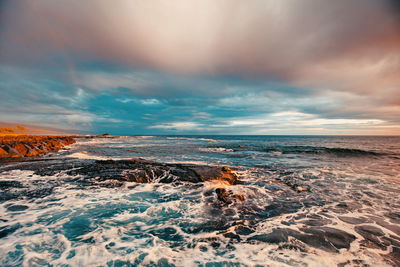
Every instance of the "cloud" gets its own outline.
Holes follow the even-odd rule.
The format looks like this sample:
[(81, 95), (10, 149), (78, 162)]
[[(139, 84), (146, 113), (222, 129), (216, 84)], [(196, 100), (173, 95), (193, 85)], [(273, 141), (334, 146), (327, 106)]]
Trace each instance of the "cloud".
[(176, 130), (180, 131), (181, 130), (185, 131), (189, 130), (193, 130), (197, 129), (200, 125), (198, 123), (192, 122), (172, 122), (170, 123), (165, 123), (158, 125), (149, 126), (148, 128), (151, 129), (161, 129)]
[[(191, 1), (181, 0), (165, 1), (157, 0), (147, 1), (117, 0), (58, 1), (48, 0), (37, 1), (21, 0), (8, 0), (3, 6), (3, 15), (0, 39), (0, 58), (6, 63), (63, 65), (72, 70), (80, 63), (90, 61), (99, 61), (139, 68), (148, 68), (184, 74), (258, 76), (275, 78), (301, 86), (355, 91), (361, 94), (373, 94), (377, 90), (385, 90), (395, 95), (396, 101), (400, 101), (400, 96), (395, 90), (399, 91), (400, 77), (398, 70), (400, 66), (400, 21), (393, 0), (341, 0), (331, 1), (311, 0), (254, 0), (245, 3), (239, 0), (217, 0)], [(87, 83), (91, 83), (93, 87), (110, 85), (113, 81), (102, 76), (85, 77)], [(129, 87), (141, 82), (139, 77), (133, 80), (128, 77), (118, 77), (119, 83)]]
[[(0, 15), (0, 55), (2, 80), (0, 86), (1, 94), (8, 100), (0, 108), (3, 117), (12, 110), (15, 118), (25, 116), (40, 122), (45, 114), (58, 114), (61, 121), (82, 128), (110, 127), (114, 121), (122, 121), (127, 125), (134, 123), (138, 130), (166, 131), (173, 128), (182, 131), (222, 131), (229, 127), (238, 132), (245, 130), (260, 132), (270, 130), (275, 121), (286, 125), (283, 118), (270, 115), (293, 111), (310, 117), (304, 118), (318, 126), (314, 130), (335, 129), (340, 125), (358, 130), (364, 127), (388, 129), (400, 124), (400, 20), (396, 1), (382, 0), (338, 0), (332, 1), (310, 0), (254, 0), (245, 2), (240, 0), (167, 1), (157, 0), (85, 0), (54, 1), (2, 0)], [(297, 127), (312, 127), (295, 120)], [(35, 108), (32, 115), (27, 107)], [(180, 124), (183, 120), (190, 124)]]
[(326, 64), (339, 58), (355, 60), (372, 59), (399, 52), (398, 20), (394, 11), (388, 0), (351, 0), (323, 1), (317, 0), (255, 0), (245, 3), (239, 0), (221, 0), (189, 1), (183, 0), (163, 1), (159, 0), (145, 1), (120, 0), (111, 2), (107, 0), (65, 1), (41, 0), (43, 1), (13, 0), (4, 4), (2, 35), (3, 51), (2, 56), (12, 61), (19, 59), (41, 60), (44, 58), (50, 62), (60, 59), (76, 61), (78, 56), (88, 59), (100, 59), (105, 61), (178, 72), (227, 73), (274, 75), (282, 77), (296, 75), (298, 71), (316, 64)]

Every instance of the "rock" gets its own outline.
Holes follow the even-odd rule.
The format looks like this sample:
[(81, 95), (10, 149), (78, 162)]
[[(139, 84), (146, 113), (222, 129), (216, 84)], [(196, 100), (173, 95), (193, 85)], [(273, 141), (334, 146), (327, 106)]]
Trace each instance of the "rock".
[[(367, 216), (371, 219), (377, 224), (380, 226), (385, 228), (400, 236), (400, 226), (397, 224), (392, 224), (386, 221), (384, 217), (372, 216)], [(390, 218), (389, 218), (392, 223), (394, 221)]]
[[(66, 173), (70, 175), (81, 175), (101, 181), (113, 179), (114, 180), (144, 183), (176, 183), (181, 182), (198, 183), (215, 180), (226, 182), (228, 184), (236, 184), (238, 179), (231, 169), (224, 167), (205, 166), (185, 164), (166, 164), (140, 159), (135, 159), (131, 160), (102, 160), (89, 163)], [(41, 174), (40, 169), (36, 174)]]
[(218, 188), (214, 190), (217, 196), (218, 200), (223, 202), (226, 204), (230, 204), (236, 201), (244, 201), (245, 199), (245, 197), (241, 194), (236, 194), (231, 191), (232, 190), (227, 190), (224, 188)]
[(46, 153), (50, 151), (55, 151), (60, 149), (67, 145), (74, 143), (75, 141), (72, 137), (66, 136), (45, 136), (23, 135), (19, 135), (15, 136), (4, 136), (0, 137), (0, 158), (13, 158), (28, 156), (35, 156)]
[(248, 237), (248, 241), (254, 241), (252, 240), (273, 244), (277, 244), (285, 242), (287, 242), (289, 236), (295, 236), (300, 235), (300, 233), (294, 230), (287, 228), (275, 228), (277, 229), (273, 229), (271, 233), (267, 234), (256, 235), (249, 238)]
[(18, 151), (13, 148), (13, 147), (9, 145), (5, 145), (4, 147), (3, 145), (3, 149), (7, 152), (7, 156), (5, 157), (10, 157), (14, 158), (17, 157), (21, 157), (21, 156)]
[(298, 222), (301, 223), (302, 223), (309, 226), (322, 226), (328, 224), (329, 224), (333, 221), (326, 219), (317, 219), (319, 220), (314, 219), (311, 219), (307, 220), (303, 220)]
[(0, 227), (0, 238), (3, 238), (13, 233), (21, 227), (21, 225), (19, 224), (15, 224), (13, 225), (12, 225)]
[(341, 230), (329, 227), (312, 227), (310, 228), (304, 228), (300, 230), (306, 233), (312, 234), (312, 237), (306, 236), (300, 236), (298, 239), (312, 246), (323, 249), (328, 251), (332, 251), (332, 245), (334, 248), (333, 250), (340, 249), (344, 248), (349, 249), (351, 243), (357, 238), (351, 234)]
[(328, 208), (332, 211), (336, 213), (343, 214), (363, 208), (362, 207), (362, 205), (356, 202), (342, 202), (338, 204), (334, 207), (330, 208)]
[(282, 214), (293, 213), (304, 207), (303, 203), (301, 203), (296, 200), (277, 200), (275, 201), (269, 205), (264, 207), (264, 210), (258, 215), (268, 218), (281, 215)]
[(349, 249), (351, 244), (356, 238), (355, 236), (346, 232), (336, 229), (328, 227), (313, 227), (311, 228), (305, 228), (301, 229), (304, 233), (299, 232), (292, 229), (286, 228), (280, 228), (274, 229), (271, 233), (267, 234), (257, 235), (248, 238), (248, 241), (256, 241), (270, 243), (274, 244), (285, 243), (289, 241), (289, 236), (293, 237), (310, 246), (330, 252), (336, 252), (340, 249), (344, 248)]
[(383, 231), (379, 228), (374, 226), (368, 225), (361, 225), (355, 227), (355, 231), (362, 236), (363, 236), (364, 240), (361, 244), (367, 247), (375, 248), (379, 248), (383, 250), (385, 250), (389, 242), (383, 240), (381, 241), (379, 237), (385, 236), (384, 235)]
[(278, 250), (292, 250), (302, 252), (307, 252), (307, 250), (304, 245), (298, 244), (292, 244), (289, 243), (285, 244), (279, 245)]
[(248, 227), (244, 226), (240, 226), (242, 225), (238, 226), (235, 230), (235, 234), (236, 233), (239, 235), (249, 235), (255, 232), (254, 230)]
[(23, 188), (23, 187), (22, 183), (18, 181), (8, 180), (0, 180), (0, 189), (17, 188)]
[(400, 224), (400, 212), (392, 212), (385, 215), (390, 219), (390, 221), (393, 223)]
[(233, 239), (237, 241), (240, 241), (241, 240), (240, 236), (236, 234), (231, 232), (226, 232), (228, 233), (224, 233), (223, 236), (227, 238)]
[(12, 148), (16, 150), (21, 156), (25, 156), (27, 154), (28, 150), (28, 149), (25, 145), (21, 143), (16, 143), (18, 144), (15, 144)]
[(375, 236), (382, 236), (384, 235), (383, 231), (379, 228), (374, 226), (368, 225), (360, 225), (355, 227), (356, 232), (360, 233), (361, 234), (371, 234)]
[(396, 266), (400, 266), (400, 247), (393, 247), (391, 253), (385, 255), (385, 254), (382, 255), (391, 265)]
[(12, 206), (8, 206), (7, 209), (9, 211), (22, 211), (28, 209), (29, 207), (25, 205), (10, 205)]
[(40, 155), (41, 154), (40, 151), (39, 151), (36, 149), (29, 146), (28, 147), (28, 151), (25, 156), (29, 157), (36, 156)]
[(310, 189), (304, 186), (297, 186), (296, 188), (295, 186), (295, 191), (300, 192), (310, 191), (308, 190)]
[(293, 178), (294, 177), (287, 176), (289, 177), (285, 177), (282, 179), (282, 183), (286, 185), (292, 189), (293, 190), (299, 193), (302, 192), (306, 192), (310, 191), (310, 187), (309, 185), (299, 184), (302, 183), (302, 182), (298, 180)]
[(0, 148), (0, 158), (5, 157), (9, 156), (8, 155), (7, 151), (5, 151), (1, 146)]
[(371, 221), (366, 218), (362, 217), (356, 217), (358, 218), (354, 217), (341, 216), (337, 217), (344, 222), (351, 224), (359, 224), (369, 222)]
[(193, 166), (191, 168), (200, 179), (202, 181), (216, 180), (220, 180), (225, 181), (232, 185), (237, 183), (238, 179), (236, 175), (233, 171), (233, 170), (227, 167), (221, 167), (223, 168), (218, 167), (200, 166)]

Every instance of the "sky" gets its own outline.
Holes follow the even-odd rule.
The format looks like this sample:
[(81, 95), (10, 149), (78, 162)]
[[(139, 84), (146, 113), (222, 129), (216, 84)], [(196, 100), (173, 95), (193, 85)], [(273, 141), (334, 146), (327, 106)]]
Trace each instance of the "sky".
[(87, 133), (107, 133), (124, 135), (189, 134), (224, 134), (375, 135), (400, 135), (400, 2), (395, 0), (201, 0), (84, 0), (0, 0), (0, 121), (74, 130)]

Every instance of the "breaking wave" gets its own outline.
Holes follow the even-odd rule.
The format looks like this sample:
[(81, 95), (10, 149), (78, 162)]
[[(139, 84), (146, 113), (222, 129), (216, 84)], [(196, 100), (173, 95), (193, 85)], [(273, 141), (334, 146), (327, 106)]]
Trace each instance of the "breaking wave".
[(264, 148), (264, 152), (278, 153), (287, 154), (314, 154), (329, 155), (333, 155), (341, 157), (347, 157), (368, 156), (379, 156), (383, 154), (371, 151), (358, 149), (342, 148), (316, 147), (312, 146), (279, 146), (277, 147)]

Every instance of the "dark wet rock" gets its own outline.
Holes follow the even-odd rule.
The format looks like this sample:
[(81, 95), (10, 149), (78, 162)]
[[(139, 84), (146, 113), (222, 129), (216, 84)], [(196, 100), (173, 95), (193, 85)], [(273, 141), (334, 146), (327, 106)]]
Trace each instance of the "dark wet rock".
[(381, 240), (386, 241), (385, 243), (393, 246), (400, 247), (400, 240), (395, 239), (394, 236), (390, 236), (390, 237), (385, 236), (381, 238), (383, 239)]
[(195, 224), (189, 224), (185, 222), (179, 224), (180, 228), (186, 233), (191, 234), (195, 234), (205, 232), (223, 231), (224, 232), (233, 225), (232, 224), (232, 223), (227, 221), (226, 219), (216, 218), (215, 220), (211, 220), (203, 223)]
[(355, 227), (355, 231), (359, 234), (364, 238), (363, 242), (361, 242), (362, 245), (366, 247), (377, 248), (385, 250), (386, 248), (389, 244), (389, 242), (379, 238), (380, 237), (384, 236), (384, 235), (383, 231), (379, 228), (374, 226), (368, 225), (361, 225)]
[(400, 236), (400, 228), (399, 224), (392, 224), (393, 222), (392, 218), (389, 217), (390, 222), (392, 222), (392, 223), (387, 222), (384, 217), (369, 215), (368, 218), (372, 220), (377, 224), (380, 226), (385, 228), (391, 231)]
[[(190, 248), (194, 248), (197, 244), (201, 243), (205, 243), (208, 245), (209, 245), (215, 249), (219, 248), (221, 245), (220, 241), (218, 238), (214, 237), (208, 237), (206, 238), (195, 238), (193, 241), (193, 243), (189, 243), (188, 246)], [(206, 250), (208, 250), (207, 248)]]
[(101, 187), (112, 188), (122, 187), (125, 184), (121, 181), (115, 180), (109, 180), (105, 181), (97, 184)]
[(329, 224), (333, 221), (326, 219), (312, 219), (308, 220), (303, 220), (298, 222), (301, 223), (305, 224), (309, 226), (322, 226), (328, 224)]
[(224, 167), (205, 166), (185, 164), (166, 164), (138, 159), (134, 159), (132, 160), (120, 160), (116, 161), (112, 160), (98, 161), (91, 162), (79, 168), (79, 167), (71, 171), (67, 171), (67, 174), (72, 175), (80, 175), (102, 181), (113, 179), (114, 180), (144, 183), (156, 182), (163, 183), (184, 182), (197, 183), (214, 180), (224, 181), (228, 184), (235, 184), (239, 182), (237, 176), (231, 169)]
[(368, 225), (360, 225), (355, 227), (356, 232), (360, 233), (361, 234), (371, 234), (375, 236), (382, 236), (384, 235), (383, 231), (379, 228), (374, 226)]
[(179, 234), (178, 234), (176, 229), (171, 227), (168, 227), (164, 228), (152, 230), (150, 232), (153, 236), (157, 236), (157, 237), (166, 241), (168, 241), (179, 242), (183, 240), (183, 237)]
[(330, 251), (336, 251), (336, 249), (343, 249), (341, 248), (349, 249), (351, 243), (357, 238), (351, 234), (341, 230), (329, 227), (313, 227), (307, 228), (300, 229), (304, 232), (313, 235), (311, 236), (302, 236), (298, 239), (312, 246)]
[(400, 247), (392, 247), (392, 251), (388, 254), (384, 255), (386, 254), (381, 255), (392, 265), (395, 266), (400, 266)]
[(351, 224), (360, 224), (370, 222), (370, 220), (364, 217), (352, 217), (342, 216), (337, 217), (344, 222)]
[(239, 226), (235, 229), (235, 233), (236, 233), (240, 235), (249, 235), (255, 232), (254, 230), (248, 227), (244, 226)]
[(278, 200), (273, 203), (269, 205), (264, 207), (264, 210), (259, 213), (259, 216), (266, 217), (266, 218), (278, 216), (282, 214), (292, 213), (296, 212), (302, 208), (303, 204), (298, 201), (293, 199), (294, 200)]
[(9, 211), (22, 211), (28, 209), (29, 207), (25, 205), (10, 205), (12, 206), (8, 206), (7, 209)]
[(21, 182), (9, 180), (2, 180), (4, 181), (0, 181), (0, 189), (19, 188), (22, 188), (23, 186)]
[(248, 239), (248, 241), (257, 241), (276, 244), (288, 242), (290, 236), (295, 238), (308, 245), (316, 248), (331, 252), (336, 252), (340, 249), (344, 248), (349, 249), (351, 243), (356, 239), (354, 235), (348, 233), (340, 230), (328, 227), (312, 227), (310, 228), (302, 228), (303, 233), (292, 229), (286, 228), (280, 228), (274, 229), (271, 233), (253, 236)]
[(224, 237), (238, 241), (242, 240), (241, 239), (241, 237), (237, 234), (230, 232), (225, 233), (223, 235)]
[(362, 205), (356, 202), (341, 202), (334, 207), (330, 208), (330, 210), (336, 213), (343, 214), (353, 211), (355, 211), (363, 207), (362, 206)]
[[(76, 177), (71, 179), (78, 183), (82, 183), (111, 187), (120, 187), (123, 182), (152, 183), (180, 183), (184, 182), (193, 183), (198, 183), (215, 180), (231, 185), (239, 183), (238, 177), (230, 168), (224, 167), (183, 164), (165, 164), (141, 159), (123, 160), (72, 160), (65, 159), (61, 160), (54, 160), (35, 162), (29, 162), (18, 167), (23, 170), (32, 170), (36, 175), (45, 176), (53, 176), (62, 172), (68, 175)], [(107, 180), (112, 182), (103, 183)]]
[(294, 220), (289, 220), (287, 221), (281, 221), (281, 224), (288, 226), (297, 224), (298, 223)]
[(299, 193), (302, 192), (309, 192), (311, 189), (311, 187), (302, 181), (291, 176), (287, 176), (280, 179), (281, 182), (289, 187), (293, 190)]
[(356, 260), (349, 260), (345, 262), (341, 263), (338, 264), (337, 267), (349, 267), (353, 266), (366, 267), (370, 267), (370, 265), (365, 263), (366, 262), (362, 260), (358, 260), (358, 259)]
[(400, 226), (396, 224), (392, 224), (387, 222), (383, 220), (382, 221), (378, 221), (377, 224), (387, 229), (400, 236)]
[(56, 185), (48, 185), (48, 187), (40, 187), (18, 190), (0, 190), (0, 202), (6, 201), (9, 200), (28, 199), (37, 198), (42, 198), (51, 195), (55, 186)]
[(244, 201), (245, 199), (245, 197), (241, 194), (236, 194), (231, 191), (224, 188), (216, 188), (215, 191), (218, 200), (226, 204), (231, 204), (234, 202), (240, 201)]
[(3, 238), (13, 233), (21, 227), (21, 225), (19, 224), (15, 224), (13, 225), (12, 225), (0, 227), (0, 238)]
[(287, 228), (275, 228), (271, 233), (267, 234), (256, 235), (251, 237), (246, 240), (251, 241), (259, 241), (267, 243), (277, 244), (285, 242), (287, 242), (289, 236), (297, 236), (301, 235), (300, 232)]
[(289, 243), (285, 244), (279, 245), (278, 250), (292, 250), (302, 252), (307, 252), (307, 250), (305, 246), (300, 244), (294, 244)]
[(390, 219), (390, 221), (393, 223), (400, 224), (400, 212), (392, 212), (385, 215)]

